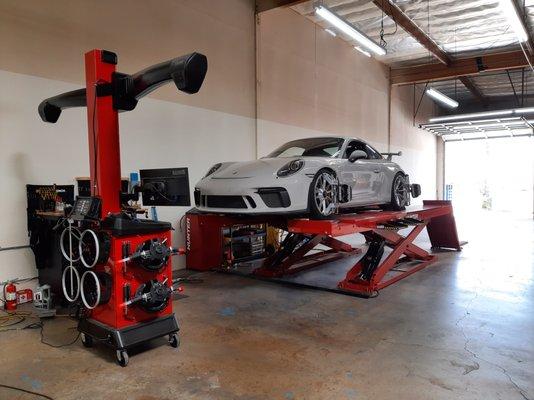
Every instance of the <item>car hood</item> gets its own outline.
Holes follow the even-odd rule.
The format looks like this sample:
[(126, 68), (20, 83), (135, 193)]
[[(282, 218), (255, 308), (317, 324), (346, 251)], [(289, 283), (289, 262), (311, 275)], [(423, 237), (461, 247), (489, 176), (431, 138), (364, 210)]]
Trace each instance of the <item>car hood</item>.
[(298, 158), (264, 158), (259, 160), (243, 162), (224, 163), (221, 168), (212, 175), (211, 176), (212, 179), (238, 179), (253, 178), (269, 176), (275, 176), (279, 169), (286, 164)]

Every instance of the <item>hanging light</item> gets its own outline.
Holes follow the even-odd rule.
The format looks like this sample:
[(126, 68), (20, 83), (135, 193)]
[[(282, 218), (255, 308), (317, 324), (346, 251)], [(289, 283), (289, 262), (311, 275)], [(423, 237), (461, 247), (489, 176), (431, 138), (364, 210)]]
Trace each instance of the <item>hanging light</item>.
[(355, 49), (359, 52), (363, 54), (368, 57), (371, 57), (371, 54), (367, 51), (358, 46), (354, 46)]
[(479, 119), (485, 117), (494, 117), (509, 116), (514, 115), (521, 116), (526, 114), (530, 114), (534, 113), (534, 107), (523, 107), (525, 108), (507, 109), (505, 110), (487, 111), (476, 113), (461, 114), (439, 117), (434, 117), (429, 119), (429, 122), (440, 122), (457, 121), (469, 119)]
[(331, 36), (336, 37), (337, 35), (333, 30), (329, 29), (325, 29), (325, 31), (331, 35)]
[(375, 42), (362, 32), (333, 12), (324, 6), (319, 6), (315, 8), (315, 13), (330, 23), (338, 29), (355, 40), (366, 49), (378, 55), (386, 55), (386, 50)]
[(433, 98), (435, 100), (450, 108), (457, 108), (459, 104), (458, 102), (454, 100), (435, 89), (431, 88), (430, 88), (426, 90), (426, 94)]

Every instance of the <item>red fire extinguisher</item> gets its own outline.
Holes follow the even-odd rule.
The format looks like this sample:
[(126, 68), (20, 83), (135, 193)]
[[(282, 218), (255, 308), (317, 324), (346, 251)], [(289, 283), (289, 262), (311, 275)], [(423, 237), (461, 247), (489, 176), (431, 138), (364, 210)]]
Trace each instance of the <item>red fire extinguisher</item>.
[(16, 310), (17, 304), (17, 297), (16, 295), (17, 289), (14, 283), (12, 282), (8, 282), (4, 287), (4, 288), (5, 310), (10, 311)]

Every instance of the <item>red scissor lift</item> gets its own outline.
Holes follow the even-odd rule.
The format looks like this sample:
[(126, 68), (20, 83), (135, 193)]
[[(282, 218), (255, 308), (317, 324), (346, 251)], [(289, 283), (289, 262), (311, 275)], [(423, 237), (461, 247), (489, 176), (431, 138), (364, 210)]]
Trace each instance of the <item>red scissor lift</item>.
[[(461, 251), (461, 244), (458, 238), (452, 206), (449, 201), (425, 200), (422, 206), (414, 206), (405, 211), (368, 211), (351, 214), (343, 214), (329, 220), (314, 220), (305, 218), (289, 219), (278, 216), (236, 217), (227, 215), (203, 214), (194, 211), (187, 214), (187, 268), (197, 270), (221, 269), (224, 259), (221, 237), (222, 229), (238, 225), (265, 223), (288, 232), (277, 251), (263, 260), (260, 266), (251, 271), (251, 275), (262, 278), (280, 280), (342, 258), (359, 254), (363, 251), (339, 239), (339, 237), (358, 233), (366, 237), (367, 251), (346, 273), (345, 278), (338, 282), (336, 290), (347, 293), (369, 297), (379, 290), (396, 282), (424, 268), (434, 262), (436, 257), (413, 243), (426, 226), (432, 249), (445, 248)], [(399, 232), (409, 229), (409, 233), (403, 235)]]

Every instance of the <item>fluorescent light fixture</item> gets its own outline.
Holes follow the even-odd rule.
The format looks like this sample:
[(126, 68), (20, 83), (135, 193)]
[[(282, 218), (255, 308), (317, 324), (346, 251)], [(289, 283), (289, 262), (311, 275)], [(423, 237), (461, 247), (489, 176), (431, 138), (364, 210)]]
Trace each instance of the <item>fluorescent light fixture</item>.
[(426, 94), (428, 95), (437, 101), (449, 107), (450, 108), (457, 108), (459, 104), (458, 102), (454, 100), (435, 89), (431, 88), (426, 90)]
[(514, 114), (527, 114), (534, 113), (534, 107), (526, 107), (524, 108), (514, 109)]
[(527, 41), (529, 37), (522, 19), (520, 14), (513, 0), (499, 0), (499, 3), (501, 10), (514, 30), (519, 41), (519, 42), (523, 42)]
[(333, 30), (329, 29), (325, 29), (325, 31), (331, 35), (331, 36), (336, 37), (337, 35)]
[(497, 116), (509, 115), (513, 114), (513, 110), (502, 110), (498, 111), (494, 111), (477, 113), (463, 114), (449, 116), (429, 118), (429, 122), (443, 122), (450, 121), (484, 117)]
[(527, 107), (523, 108), (511, 109), (503, 110), (491, 111), (476, 113), (463, 114), (447, 116), (430, 118), (428, 122), (442, 122), (455, 121), (475, 118), (488, 117), (498, 116), (519, 115), (529, 114), (534, 113), (534, 107)]
[(315, 11), (318, 15), (330, 23), (338, 29), (352, 38), (362, 45), (365, 48), (378, 55), (386, 55), (386, 50), (369, 38), (369, 37), (336, 14), (324, 6), (317, 6)]
[(367, 51), (363, 49), (358, 46), (354, 46), (355, 49), (361, 53), (368, 57), (371, 57), (371, 54)]

